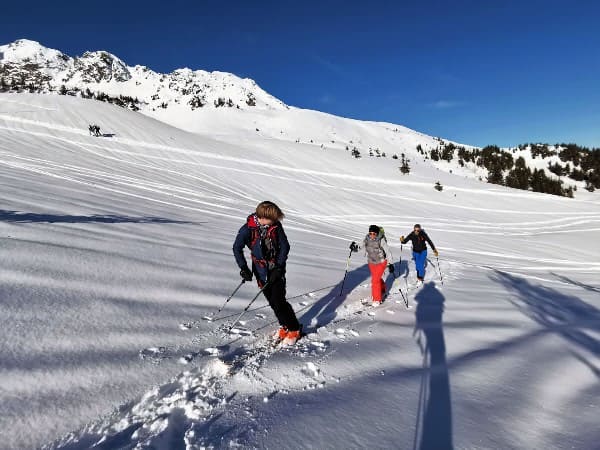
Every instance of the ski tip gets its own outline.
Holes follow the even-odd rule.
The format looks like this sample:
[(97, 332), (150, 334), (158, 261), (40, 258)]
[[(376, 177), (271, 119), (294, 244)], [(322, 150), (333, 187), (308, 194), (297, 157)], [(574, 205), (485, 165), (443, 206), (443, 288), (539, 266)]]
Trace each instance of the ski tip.
[(202, 317), (202, 319), (208, 321), (212, 322), (213, 320), (213, 318), (209, 316), (206, 316)]

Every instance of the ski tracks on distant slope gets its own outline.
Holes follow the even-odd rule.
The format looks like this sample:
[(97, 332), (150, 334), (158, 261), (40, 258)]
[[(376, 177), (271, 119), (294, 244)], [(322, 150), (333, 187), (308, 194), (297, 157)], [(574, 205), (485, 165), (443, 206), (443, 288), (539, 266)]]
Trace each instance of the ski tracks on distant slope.
[[(116, 144), (160, 150), (169, 152), (169, 156), (161, 156), (144, 154), (144, 158), (159, 160), (171, 163), (178, 163), (251, 173), (246, 167), (253, 166), (271, 169), (275, 172), (286, 172), (351, 181), (363, 181), (369, 183), (373, 181), (371, 177), (309, 169), (302, 169), (276, 164), (197, 150), (187, 149), (120, 138), (112, 138), (109, 145), (101, 145), (76, 141), (46, 133), (0, 126), (0, 129), (34, 135), (47, 138), (60, 140), (75, 145), (80, 146), (89, 151), (89, 147), (96, 147), (106, 151), (137, 156), (140, 153), (111, 147)], [(390, 195), (380, 191), (373, 191), (372, 194), (382, 197), (399, 198), (435, 205), (443, 205), (466, 210), (483, 211), (491, 211), (515, 214), (522, 214), (555, 215), (557, 212), (538, 212), (511, 210), (501, 210), (460, 205), (449, 205), (445, 202), (441, 202), (423, 199), (419, 199), (396, 193)], [(85, 136), (85, 132), (76, 128), (63, 126), (0, 114), (0, 119), (53, 129)], [(359, 190), (347, 187), (333, 185), (329, 183), (303, 180), (278, 176), (271, 173), (253, 172), (257, 175), (274, 176), (294, 182), (310, 184), (341, 190), (365, 193), (364, 189)], [(476, 194), (498, 196), (523, 197), (531, 194), (526, 192), (507, 192), (491, 189), (477, 191)], [(430, 187), (428, 183), (402, 180), (380, 179), (377, 183), (390, 185)], [(209, 159), (226, 161), (242, 165), (243, 168), (211, 165), (199, 160)], [(176, 160), (171, 153), (180, 153), (193, 158), (184, 160)], [(453, 190), (474, 193), (471, 189), (454, 187)], [(539, 200), (549, 200), (545, 196), (540, 196)], [(158, 171), (163, 168), (153, 167)], [(107, 155), (96, 155), (104, 157)]]

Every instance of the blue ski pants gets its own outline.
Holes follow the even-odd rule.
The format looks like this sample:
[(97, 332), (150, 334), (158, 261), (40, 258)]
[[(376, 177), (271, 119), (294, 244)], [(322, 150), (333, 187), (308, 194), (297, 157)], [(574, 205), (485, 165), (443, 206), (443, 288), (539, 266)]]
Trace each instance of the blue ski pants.
[(415, 262), (417, 274), (417, 277), (424, 278), (425, 274), (425, 266), (427, 258), (427, 250), (423, 250), (422, 252), (413, 252), (413, 258)]

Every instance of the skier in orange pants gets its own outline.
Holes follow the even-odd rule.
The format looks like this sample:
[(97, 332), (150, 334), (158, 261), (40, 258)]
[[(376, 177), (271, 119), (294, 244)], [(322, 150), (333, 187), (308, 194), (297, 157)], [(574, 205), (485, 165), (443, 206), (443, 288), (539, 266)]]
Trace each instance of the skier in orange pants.
[[(391, 264), (388, 265), (387, 257), (391, 255), (385, 236), (382, 229), (376, 225), (371, 225), (368, 233), (363, 242), (363, 246), (367, 257), (372, 279), (372, 299), (374, 306), (381, 303), (386, 292), (386, 287), (382, 276), (387, 266), (392, 274), (394, 271), (394, 266)], [(357, 251), (359, 247), (355, 246), (353, 250)]]

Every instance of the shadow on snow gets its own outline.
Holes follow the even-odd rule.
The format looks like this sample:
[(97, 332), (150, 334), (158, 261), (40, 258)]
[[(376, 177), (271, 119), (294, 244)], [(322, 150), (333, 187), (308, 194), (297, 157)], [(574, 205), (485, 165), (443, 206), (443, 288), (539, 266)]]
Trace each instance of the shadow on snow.
[(134, 217), (111, 215), (94, 215), (88, 216), (66, 215), (35, 213), (28, 213), (6, 210), (0, 210), (0, 221), (4, 222), (27, 223), (164, 223), (187, 224), (192, 222), (180, 221), (157, 217)]
[[(453, 449), (452, 428), (452, 415), (449, 374), (446, 358), (446, 351), (442, 320), (445, 299), (441, 292), (436, 288), (434, 283), (430, 282), (424, 285), (414, 298), (417, 304), (415, 328), (414, 332), (417, 336), (417, 341), (423, 355), (423, 370), (415, 435), (414, 448), (417, 449), (417, 442), (420, 442), (419, 449)], [(425, 338), (425, 344), (420, 340), (423, 334)], [(419, 423), (422, 416), (422, 425)]]
[(576, 297), (564, 294), (556, 290), (544, 286), (532, 284), (526, 280), (497, 270), (493, 279), (502, 284), (517, 296), (509, 301), (527, 316), (550, 331), (555, 332), (575, 345), (580, 349), (587, 350), (597, 357), (600, 356), (600, 342), (585, 330), (600, 333), (600, 310)]
[(560, 280), (569, 284), (583, 288), (583, 289), (591, 291), (600, 293), (600, 287), (598, 287), (586, 284), (569, 278), (563, 275), (560, 275), (553, 272), (550, 272), (551, 274)]
[[(336, 311), (344, 302), (350, 292), (351, 292), (362, 283), (370, 276), (367, 263), (358, 268), (348, 271), (345, 282), (341, 281), (309, 308), (300, 318), (300, 322), (304, 324), (305, 332), (309, 333), (332, 322), (336, 316)], [(344, 288), (342, 293), (342, 283)]]

